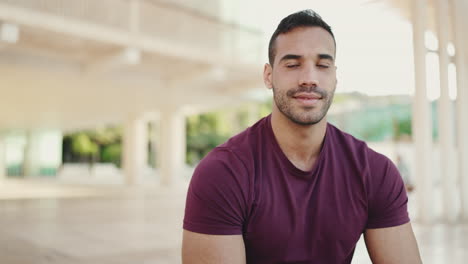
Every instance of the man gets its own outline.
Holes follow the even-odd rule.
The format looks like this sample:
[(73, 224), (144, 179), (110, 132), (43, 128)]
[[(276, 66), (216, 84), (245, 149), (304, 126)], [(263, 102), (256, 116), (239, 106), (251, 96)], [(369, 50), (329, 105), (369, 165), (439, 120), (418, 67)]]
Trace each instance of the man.
[(269, 63), (264, 66), (264, 81), (267, 87), (273, 90), (274, 98), (272, 113), (241, 133), (216, 148), (203, 159), (194, 172), (188, 192), (184, 223), (182, 258), (184, 263), (328, 263), (351, 263), (356, 243), (363, 233), (372, 262), (390, 264), (421, 263), (417, 245), (407, 213), (407, 197), (403, 182), (395, 166), (388, 158), (369, 149), (365, 143), (327, 123), (326, 114), (331, 104), (337, 83), (335, 62), (336, 48), (334, 36), (330, 28), (319, 15), (308, 9), (291, 15), (283, 19), (271, 38), (269, 48)]

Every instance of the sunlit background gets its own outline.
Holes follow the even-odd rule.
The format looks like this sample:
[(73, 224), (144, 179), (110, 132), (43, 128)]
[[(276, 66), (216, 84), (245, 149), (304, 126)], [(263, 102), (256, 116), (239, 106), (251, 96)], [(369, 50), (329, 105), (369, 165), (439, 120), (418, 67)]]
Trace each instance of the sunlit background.
[[(210, 150), (270, 113), (272, 93), (263, 86), (262, 71), (267, 58), (267, 46), (270, 36), (282, 18), (299, 10), (312, 8), (332, 26), (337, 42), (338, 88), (329, 115), (330, 122), (368, 144), (394, 161), (408, 186), (410, 215), (425, 263), (465, 263), (468, 256), (468, 157), (468, 71), (467, 0), (330, 0), (326, 1), (166, 0), (0, 0), (0, 263), (180, 263), (181, 230), (186, 188), (194, 168)], [(353, 263), (371, 263), (362, 240), (358, 244)]]

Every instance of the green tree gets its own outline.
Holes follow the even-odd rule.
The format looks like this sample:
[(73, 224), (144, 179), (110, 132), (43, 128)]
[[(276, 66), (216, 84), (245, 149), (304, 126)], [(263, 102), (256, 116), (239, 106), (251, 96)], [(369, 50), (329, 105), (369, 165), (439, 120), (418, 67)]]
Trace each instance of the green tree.
[(98, 149), (99, 149), (97, 144), (93, 142), (87, 134), (82, 132), (72, 136), (73, 143), (72, 144), (72, 149), (73, 151), (81, 156), (90, 156), (95, 155), (98, 153)]
[(117, 167), (121, 167), (121, 159), (122, 147), (120, 143), (114, 143), (103, 147), (103, 149), (101, 155), (101, 161), (106, 162), (114, 163)]

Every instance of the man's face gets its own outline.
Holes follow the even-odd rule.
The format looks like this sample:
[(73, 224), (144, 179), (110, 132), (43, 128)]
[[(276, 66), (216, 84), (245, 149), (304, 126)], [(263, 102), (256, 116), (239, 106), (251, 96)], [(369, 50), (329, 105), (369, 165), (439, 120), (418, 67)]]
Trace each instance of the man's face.
[(273, 65), (266, 64), (264, 71), (264, 80), (267, 87), (273, 89), (275, 105), (273, 111), (278, 111), (297, 124), (304, 125), (312, 125), (321, 121), (325, 116), (332, 102), (337, 82), (336, 76), (335, 55), (335, 46), (333, 38), (327, 31), (319, 27), (301, 27), (284, 34), (279, 35), (276, 40), (275, 47), (276, 53)]

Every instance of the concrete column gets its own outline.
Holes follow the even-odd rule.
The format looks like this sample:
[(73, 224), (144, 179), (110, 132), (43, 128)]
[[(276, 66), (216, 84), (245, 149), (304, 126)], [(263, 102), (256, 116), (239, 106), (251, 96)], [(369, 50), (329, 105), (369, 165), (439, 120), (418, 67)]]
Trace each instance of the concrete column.
[(444, 210), (443, 215), (448, 222), (454, 222), (457, 216), (455, 204), (457, 198), (456, 194), (457, 187), (454, 166), (453, 162), (454, 158), (454, 129), (452, 121), (453, 120), (452, 105), (449, 95), (449, 85), (448, 68), (450, 61), (447, 49), (449, 40), (449, 15), (448, 2), (445, 0), (437, 0), (437, 29), (439, 44), (440, 92), (441, 96), (438, 102), (438, 120), (440, 159), (440, 169), (443, 191), (443, 205)]
[(6, 145), (5, 138), (4, 136), (0, 134), (0, 184), (6, 177)]
[(179, 108), (166, 108), (161, 111), (159, 129), (160, 127), (160, 136), (161, 138), (159, 146), (159, 150), (157, 153), (159, 169), (159, 174), (161, 178), (161, 184), (168, 186), (181, 179), (184, 173), (186, 150), (186, 124), (185, 117)]
[(458, 175), (460, 183), (461, 215), (463, 220), (468, 221), (468, 141), (467, 137), (468, 133), (468, 83), (467, 52), (466, 44), (464, 41), (464, 37), (466, 37), (466, 29), (463, 22), (466, 16), (463, 12), (468, 6), (462, 2), (465, 0), (453, 0), (452, 13), (454, 14), (452, 23), (454, 27), (455, 47), (456, 50), (455, 61), (457, 72), (457, 99), (456, 103), (457, 119), (457, 139), (458, 161)]
[(40, 166), (41, 168), (40, 159), (40, 137), (41, 135), (39, 131), (28, 130), (26, 134), (26, 143), (24, 147), (23, 175), (25, 177), (34, 177), (40, 175)]
[(123, 138), (122, 166), (126, 185), (135, 185), (142, 183), (145, 170), (147, 163), (147, 144), (148, 140), (147, 135), (147, 129), (146, 122), (142, 118), (135, 116), (129, 118), (125, 124)]
[(159, 154), (160, 148), (160, 139), (161, 141), (160, 132), (160, 127), (159, 122), (160, 124), (159, 117), (158, 120), (152, 120), (152, 126), (153, 126), (151, 138), (153, 143), (152, 146), (152, 150), (154, 154), (154, 159), (153, 161), (155, 165), (155, 168), (157, 171), (158, 167), (158, 163), (160, 152)]
[(431, 165), (432, 141), (432, 129), (429, 104), (427, 97), (426, 78), (426, 51), (424, 35), (426, 28), (426, 19), (427, 5), (426, 0), (412, 0), (413, 39), (414, 43), (415, 86), (415, 92), (413, 104), (412, 135), (414, 144), (415, 162), (416, 187), (418, 218), (425, 223), (430, 223), (432, 220), (432, 193), (433, 181)]

